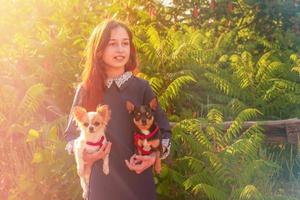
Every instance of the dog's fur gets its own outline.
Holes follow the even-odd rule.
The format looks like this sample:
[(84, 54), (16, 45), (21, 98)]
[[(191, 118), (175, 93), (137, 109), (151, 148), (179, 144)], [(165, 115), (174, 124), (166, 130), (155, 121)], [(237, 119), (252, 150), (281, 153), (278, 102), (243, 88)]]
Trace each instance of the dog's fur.
[[(74, 145), (74, 149), (73, 149), (77, 166), (77, 171), (80, 178), (81, 186), (83, 190), (83, 198), (86, 199), (88, 193), (89, 177), (91, 172), (91, 168), (84, 165), (83, 156), (83, 151), (85, 148), (88, 153), (92, 153), (98, 151), (102, 145), (107, 142), (105, 135), (106, 126), (109, 120), (110, 120), (111, 112), (107, 105), (97, 106), (96, 112), (88, 112), (82, 107), (78, 106), (74, 107), (72, 113), (81, 131), (80, 136), (75, 140)], [(107, 154), (103, 161), (103, 170), (104, 174), (109, 175), (109, 157)]]
[[(128, 112), (133, 114), (133, 121), (135, 125), (136, 129), (135, 138), (135, 142), (136, 150), (139, 155), (144, 155), (155, 154), (156, 158), (154, 168), (157, 173), (160, 173), (161, 169), (161, 161), (160, 156), (162, 152), (161, 139), (161, 134), (158, 127), (155, 122), (154, 115), (153, 115), (157, 108), (158, 104), (157, 99), (153, 98), (148, 105), (144, 105), (138, 106), (134, 105), (131, 101), (126, 101), (126, 105)], [(155, 131), (159, 131), (152, 136), (150, 135)]]

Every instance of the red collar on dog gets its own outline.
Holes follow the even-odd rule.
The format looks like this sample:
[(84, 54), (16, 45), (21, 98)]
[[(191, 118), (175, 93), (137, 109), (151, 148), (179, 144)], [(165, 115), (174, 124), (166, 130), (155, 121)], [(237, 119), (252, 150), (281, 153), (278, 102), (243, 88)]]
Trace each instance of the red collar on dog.
[(151, 138), (157, 133), (159, 129), (157, 125), (156, 127), (150, 134), (146, 135), (139, 133), (135, 133), (135, 137), (137, 137), (137, 139), (142, 139), (142, 140)]
[(96, 146), (100, 146), (101, 147), (103, 145), (104, 137), (103, 135), (98, 142), (91, 142), (87, 141), (86, 143), (87, 145)]
[(151, 138), (157, 133), (158, 133), (159, 128), (157, 125), (156, 127), (151, 133), (147, 135), (141, 134), (136, 132), (134, 135), (134, 143), (137, 148), (142, 154), (143, 155), (150, 155), (152, 151), (151, 150), (149, 151), (145, 151), (143, 148), (143, 146), (139, 146), (138, 144), (138, 140), (140, 139), (143, 140)]

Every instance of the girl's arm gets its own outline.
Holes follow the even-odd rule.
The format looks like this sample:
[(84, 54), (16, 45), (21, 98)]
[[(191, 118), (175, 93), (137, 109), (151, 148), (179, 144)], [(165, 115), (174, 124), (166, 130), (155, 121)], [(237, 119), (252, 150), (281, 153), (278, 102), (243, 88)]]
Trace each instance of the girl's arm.
[(68, 142), (65, 149), (67, 150), (69, 154), (73, 153), (73, 148), (74, 140), (79, 136), (80, 132), (80, 131), (77, 127), (76, 123), (71, 113), (74, 106), (81, 106), (82, 104), (82, 94), (83, 90), (81, 85), (79, 85), (76, 90), (71, 109), (68, 119), (67, 126), (64, 132), (64, 136), (67, 142)]
[[(171, 142), (170, 144), (171, 134), (171, 128), (168, 120), (165, 113), (162, 109), (158, 102), (158, 105), (156, 111), (154, 115), (156, 122), (158, 125), (162, 134), (162, 141), (161, 141), (163, 148), (163, 154), (161, 155), (161, 159), (165, 159), (169, 154), (170, 152)], [(145, 88), (146, 86), (144, 97), (144, 103), (147, 104), (154, 98), (156, 98), (156, 96), (153, 91), (151, 87), (147, 81)]]

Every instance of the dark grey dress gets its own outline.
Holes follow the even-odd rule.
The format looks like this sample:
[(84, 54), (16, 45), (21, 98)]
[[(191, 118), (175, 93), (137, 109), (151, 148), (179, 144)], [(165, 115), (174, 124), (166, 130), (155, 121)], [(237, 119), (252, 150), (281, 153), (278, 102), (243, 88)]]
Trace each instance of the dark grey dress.
[[(112, 111), (111, 119), (107, 127), (106, 134), (108, 141), (112, 141), (112, 146), (109, 158), (109, 163), (110, 171), (109, 175), (104, 175), (102, 168), (102, 160), (97, 161), (93, 166), (90, 179), (89, 200), (156, 200), (156, 194), (152, 171), (152, 166), (140, 174), (138, 174), (129, 170), (125, 163), (126, 158), (128, 161), (134, 153), (133, 135), (134, 131), (134, 127), (132, 117), (126, 109), (126, 100), (130, 100), (137, 105), (147, 104), (155, 96), (148, 82), (132, 75), (128, 80), (119, 87), (113, 82), (110, 88), (105, 91), (104, 99), (104, 103), (108, 105)], [(171, 135), (169, 123), (165, 115), (160, 106), (155, 113), (156, 120), (164, 138), (170, 138)], [(70, 115), (67, 128), (65, 132), (66, 138), (69, 141), (77, 137), (79, 133), (74, 122)], [(81, 105), (81, 98), (84, 93), (83, 88), (78, 88), (72, 106)]]

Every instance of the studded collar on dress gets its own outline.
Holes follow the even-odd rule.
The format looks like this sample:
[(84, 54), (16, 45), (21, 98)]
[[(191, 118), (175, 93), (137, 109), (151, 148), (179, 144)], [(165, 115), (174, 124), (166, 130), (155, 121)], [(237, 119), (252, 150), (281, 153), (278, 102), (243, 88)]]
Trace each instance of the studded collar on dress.
[(116, 78), (110, 78), (106, 80), (106, 87), (109, 88), (112, 86), (112, 85), (114, 81), (119, 89), (125, 82), (131, 78), (133, 74), (132, 73), (131, 71), (128, 71), (124, 73), (120, 76)]

